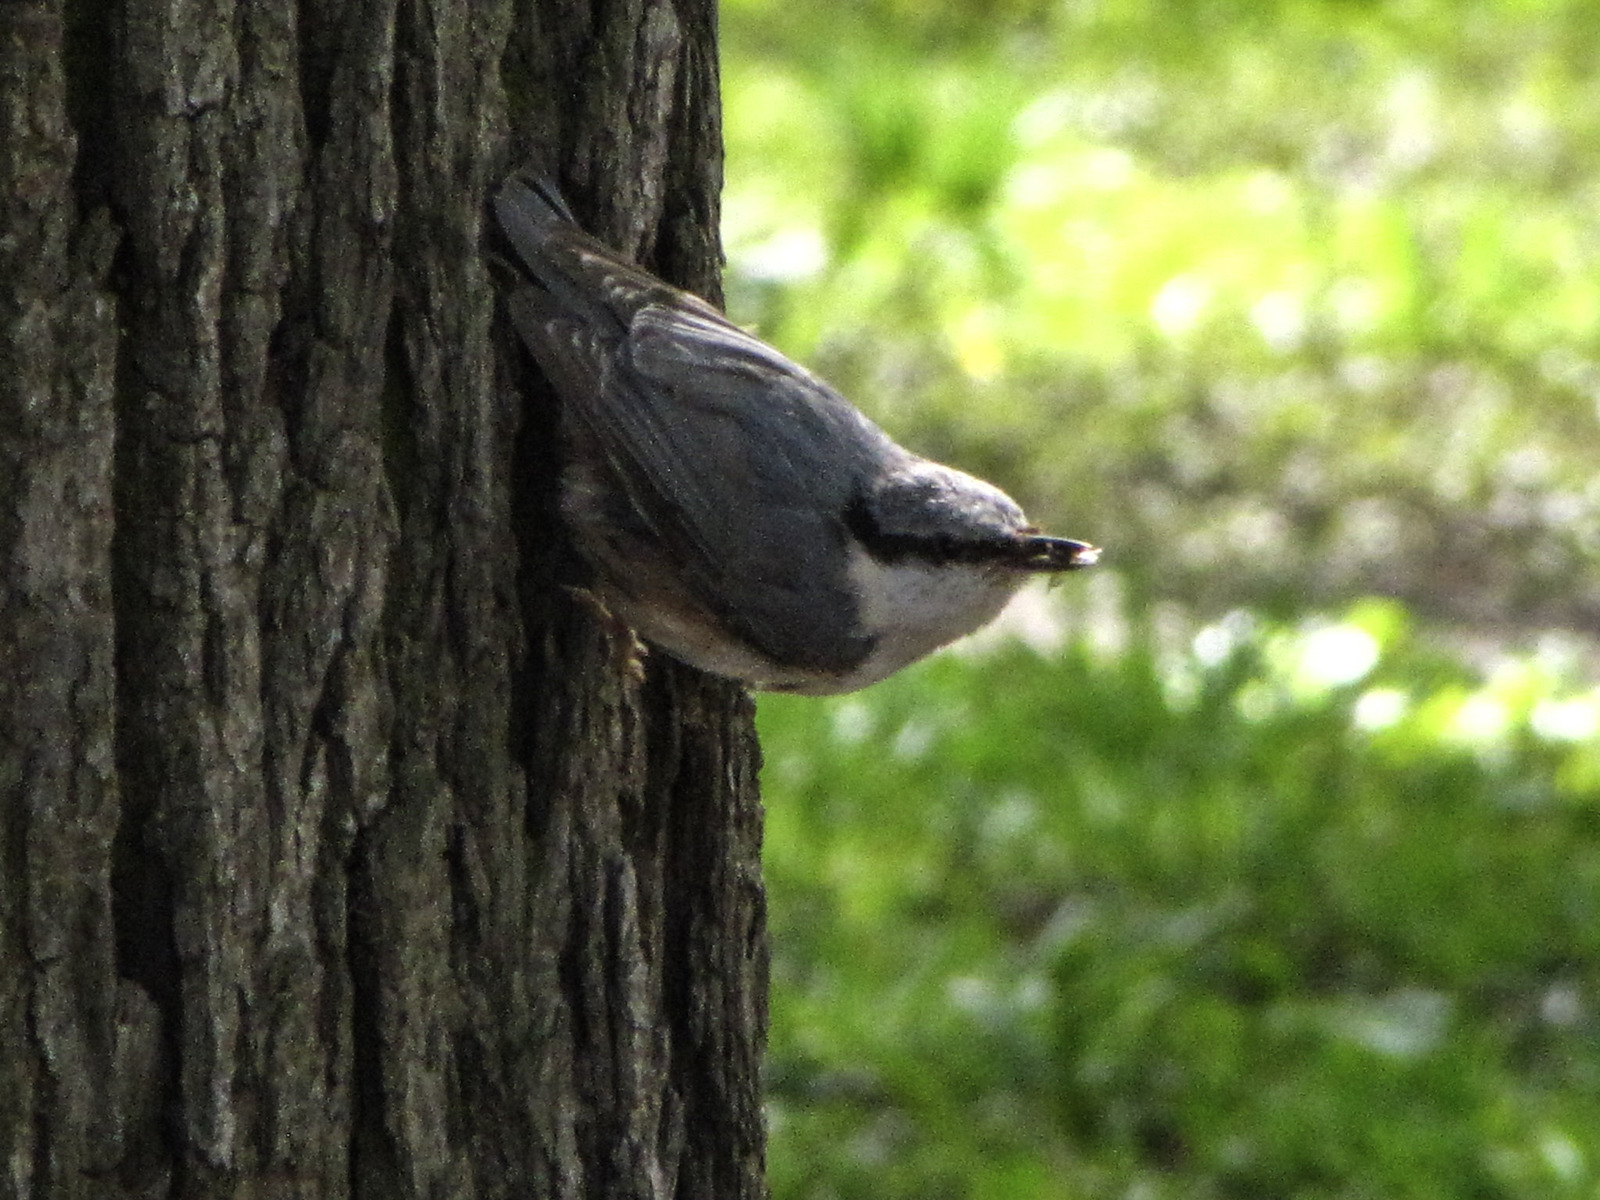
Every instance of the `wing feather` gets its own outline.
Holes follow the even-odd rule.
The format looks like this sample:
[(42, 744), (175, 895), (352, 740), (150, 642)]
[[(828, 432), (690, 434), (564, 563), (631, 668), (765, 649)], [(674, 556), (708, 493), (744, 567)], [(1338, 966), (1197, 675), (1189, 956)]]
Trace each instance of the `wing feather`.
[[(827, 386), (699, 301), (656, 284), (648, 296), (633, 287), (616, 289), (624, 311), (611, 310), (615, 324), (574, 309), (563, 294), (575, 288), (591, 299), (616, 283), (619, 264), (604, 262), (588, 247), (553, 264), (526, 263), (559, 271), (562, 287), (519, 286), (507, 300), (518, 333), (561, 397), (581, 440), (598, 452), (665, 561), (694, 600), (766, 657), (809, 671), (846, 671), (871, 653), (872, 639), (850, 634), (858, 618), (846, 575), (843, 515), (859, 462), (837, 460), (838, 449), (888, 439)], [(602, 271), (607, 278), (583, 280), (584, 270)]]

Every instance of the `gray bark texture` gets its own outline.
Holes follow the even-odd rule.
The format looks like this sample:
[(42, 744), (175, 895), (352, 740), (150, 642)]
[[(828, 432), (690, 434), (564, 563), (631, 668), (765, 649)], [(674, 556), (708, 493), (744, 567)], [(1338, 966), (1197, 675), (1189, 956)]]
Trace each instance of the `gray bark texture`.
[(482, 250), (488, 189), (514, 164), (545, 163), (591, 229), (676, 281), (717, 298), (720, 153), (714, 0), (0, 0), (0, 1197), (753, 1198), (765, 1195), (760, 1097), (767, 972), (752, 706), (740, 689), (647, 655), (585, 599), (552, 507), (557, 451), (552, 399), (501, 328)]

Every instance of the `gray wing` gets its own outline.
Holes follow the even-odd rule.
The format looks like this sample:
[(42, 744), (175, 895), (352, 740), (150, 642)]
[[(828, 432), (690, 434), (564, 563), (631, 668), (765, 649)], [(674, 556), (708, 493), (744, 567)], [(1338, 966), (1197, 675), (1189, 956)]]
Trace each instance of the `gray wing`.
[(627, 316), (626, 333), (614, 338), (593, 320), (576, 319), (551, 295), (520, 288), (509, 305), (519, 332), (629, 499), (631, 506), (695, 598), (759, 651), (781, 663), (822, 671), (849, 669), (871, 652), (871, 638), (849, 634), (857, 617), (845, 570), (848, 561), (843, 514), (857, 480), (875, 457), (899, 452), (882, 432), (820, 381), (693, 298), (660, 293)]

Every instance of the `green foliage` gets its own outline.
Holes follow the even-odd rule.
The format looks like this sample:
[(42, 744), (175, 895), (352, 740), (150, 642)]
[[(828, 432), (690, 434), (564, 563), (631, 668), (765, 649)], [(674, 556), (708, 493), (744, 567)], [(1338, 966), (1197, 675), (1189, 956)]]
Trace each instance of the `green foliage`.
[(1582, 684), (1557, 645), (1483, 679), (1421, 645), (1394, 606), (1367, 604), (1338, 620), (1274, 626), (1237, 615), (1188, 635), (1174, 619), (1131, 618), (1115, 651), (1081, 638), (1045, 658), (1011, 641), (978, 660), (940, 657), (862, 695), (828, 703), (768, 696), (761, 704), (774, 934), (773, 1180), (778, 1197), (1377, 1196), (1588, 1197), (1600, 1183), (1600, 851), (1594, 798), (1600, 775), (1600, 691)]
[[(1001, 481), (1052, 529), (1104, 543), (1119, 573), (1060, 589), (1086, 601), (1048, 655), (1009, 643), (978, 659), (947, 655), (840, 702), (763, 698), (774, 959), (771, 1168), (777, 1198), (1544, 1198), (1600, 1195), (1600, 715), (1592, 648), (1517, 632), (1600, 620), (1600, 223), (1600, 40), (1589, 0), (879, 0), (821, 5), (725, 0), (730, 295), (734, 315), (819, 369), (911, 446)], [(1471, 669), (1432, 622), (1441, 616), (1520, 635), (1525, 651)]]
[(1243, 601), (1288, 611), (1309, 594), (1332, 602), (1380, 589), (1450, 616), (1592, 620), (1600, 576), (1600, 486), (1596, 486), (1600, 243), (1594, 218), (1600, 121), (1600, 49), (1587, 0), (1413, 0), (1407, 3), (1105, 0), (1089, 3), (791, 5), (740, 0), (727, 8), (730, 292), (736, 314), (831, 378), (914, 446), (1002, 477), (1041, 518), (1108, 545), (1142, 589), (1220, 608)]

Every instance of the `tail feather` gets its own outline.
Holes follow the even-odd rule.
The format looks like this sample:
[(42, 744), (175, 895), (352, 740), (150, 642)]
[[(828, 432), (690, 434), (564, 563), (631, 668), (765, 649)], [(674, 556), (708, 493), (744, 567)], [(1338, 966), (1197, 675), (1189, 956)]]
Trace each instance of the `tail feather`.
[(526, 221), (540, 226), (554, 223), (577, 224), (576, 218), (572, 214), (554, 181), (532, 170), (523, 170), (514, 173), (505, 180), (494, 198), (495, 211), (502, 221)]
[(530, 266), (543, 258), (539, 248), (554, 228), (577, 228), (578, 224), (553, 181), (531, 171), (519, 171), (508, 178), (495, 194), (492, 203), (499, 227), (521, 259)]

